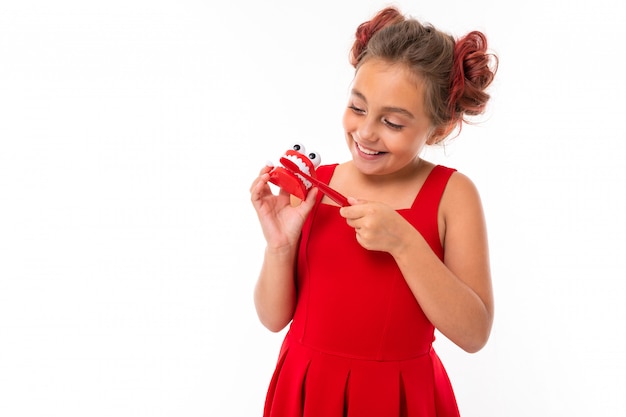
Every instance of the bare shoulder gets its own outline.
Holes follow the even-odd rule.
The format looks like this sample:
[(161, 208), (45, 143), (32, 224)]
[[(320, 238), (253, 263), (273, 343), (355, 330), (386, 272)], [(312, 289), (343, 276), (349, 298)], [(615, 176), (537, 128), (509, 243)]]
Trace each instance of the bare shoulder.
[(469, 239), (471, 241), (480, 240), (485, 233), (486, 228), (482, 203), (478, 189), (474, 182), (470, 178), (464, 174), (459, 172), (455, 172), (451, 176), (441, 199), (439, 214), (439, 229), (442, 242), (448, 250), (451, 244), (456, 244), (461, 240)]
[(457, 171), (452, 174), (449, 180), (441, 200), (441, 209), (447, 209), (462, 208), (467, 204), (477, 203), (480, 204), (480, 197), (478, 189), (473, 181), (463, 173)]

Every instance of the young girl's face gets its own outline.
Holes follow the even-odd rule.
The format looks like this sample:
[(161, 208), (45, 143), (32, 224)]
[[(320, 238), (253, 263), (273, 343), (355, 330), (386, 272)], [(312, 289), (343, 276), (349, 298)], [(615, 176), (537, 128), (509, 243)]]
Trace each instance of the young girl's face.
[(370, 175), (382, 175), (407, 173), (412, 172), (419, 160), (419, 153), (426, 143), (431, 132), (431, 121), (424, 110), (424, 89), (423, 82), (409, 71), (403, 64), (390, 64), (382, 60), (372, 59), (364, 63), (358, 70), (354, 79), (348, 105), (343, 118), (343, 125), (345, 130), (347, 143), (355, 165), (362, 173)]

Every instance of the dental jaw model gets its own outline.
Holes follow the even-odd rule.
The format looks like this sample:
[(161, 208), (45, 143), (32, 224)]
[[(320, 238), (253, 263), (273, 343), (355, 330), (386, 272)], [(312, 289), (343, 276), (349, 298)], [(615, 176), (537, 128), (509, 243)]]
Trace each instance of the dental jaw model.
[[(269, 181), (292, 195), (302, 200), (306, 199), (306, 197), (313, 184), (298, 173), (283, 166), (276, 166), (270, 173), (270, 179)], [(319, 154), (315, 152), (307, 152), (302, 144), (296, 143), (288, 150), (284, 154), (281, 159), (287, 159), (298, 166), (301, 171), (314, 178), (316, 177), (315, 169), (321, 164), (321, 158)]]

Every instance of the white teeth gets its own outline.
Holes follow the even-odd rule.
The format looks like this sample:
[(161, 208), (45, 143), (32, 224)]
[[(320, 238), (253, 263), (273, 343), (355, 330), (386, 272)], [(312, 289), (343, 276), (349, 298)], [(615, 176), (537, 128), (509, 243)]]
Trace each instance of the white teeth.
[(381, 153), (382, 152), (379, 152), (367, 149), (363, 147), (357, 142), (355, 142), (359, 150), (365, 154), (370, 155), (377, 155)]
[[(309, 175), (311, 175), (309, 167), (308, 167), (300, 157), (293, 155), (285, 155), (285, 159), (286, 158), (297, 164), (301, 171)], [(304, 177), (297, 173), (294, 173), (303, 183), (305, 185), (306, 189), (310, 189), (312, 187), (312, 183), (304, 178)]]
[(294, 174), (302, 181), (306, 188), (306, 189), (310, 189), (312, 187), (312, 183), (304, 178), (303, 176), (297, 173)]
[(286, 158), (297, 164), (300, 169), (300, 170), (309, 175), (311, 175), (309, 168), (300, 157), (293, 155), (285, 155), (285, 159)]

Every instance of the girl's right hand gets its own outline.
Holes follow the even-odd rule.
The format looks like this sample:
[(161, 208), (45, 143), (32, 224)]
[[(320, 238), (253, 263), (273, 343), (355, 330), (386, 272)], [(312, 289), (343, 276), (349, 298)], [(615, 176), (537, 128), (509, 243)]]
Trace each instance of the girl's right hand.
[(293, 205), (289, 194), (281, 189), (278, 195), (273, 194), (269, 185), (269, 172), (274, 168), (266, 165), (260, 172), (258, 177), (253, 182), (250, 189), (252, 203), (259, 219), (268, 248), (277, 249), (295, 248), (297, 246), (303, 224), (308, 214), (314, 205), (317, 189), (311, 189), (304, 201), (298, 205)]

